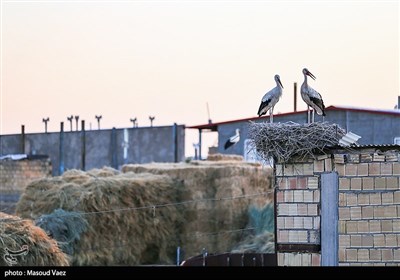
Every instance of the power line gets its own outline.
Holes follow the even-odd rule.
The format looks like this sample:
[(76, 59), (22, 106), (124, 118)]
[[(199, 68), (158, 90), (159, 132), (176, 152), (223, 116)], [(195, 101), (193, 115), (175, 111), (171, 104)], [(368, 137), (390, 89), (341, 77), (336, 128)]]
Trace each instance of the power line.
[[(246, 195), (236, 196), (217, 198), (210, 198), (193, 200), (189, 200), (180, 202), (170, 203), (158, 204), (146, 206), (121, 208), (106, 210), (95, 211), (85, 212), (76, 212), (82, 215), (103, 214), (115, 212), (134, 211), (150, 209), (154, 210), (158, 208), (166, 207), (171, 206), (180, 206), (189, 204), (194, 203), (217, 202), (229, 200), (257, 197), (264, 196), (273, 193), (273, 190), (268, 190), (270, 191), (265, 192)], [(21, 220), (15, 221), (9, 221), (9, 223), (15, 222), (20, 222), (25, 219), (19, 218)], [(56, 217), (69, 216), (68, 212), (67, 214), (59, 215)], [(6, 221), (11, 219), (5, 218), (0, 220), (0, 222)]]

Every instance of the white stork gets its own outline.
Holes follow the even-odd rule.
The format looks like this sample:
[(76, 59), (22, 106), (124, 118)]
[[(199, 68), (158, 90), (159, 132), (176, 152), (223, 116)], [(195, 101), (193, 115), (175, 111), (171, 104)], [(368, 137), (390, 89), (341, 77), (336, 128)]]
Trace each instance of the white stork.
[(281, 82), (280, 77), (277, 73), (274, 77), (276, 83), (276, 87), (275, 87), (266, 93), (263, 97), (257, 113), (259, 117), (266, 114), (270, 109), (269, 115), (270, 113), (270, 123), (274, 122), (273, 121), (273, 111), (274, 107), (279, 100), (282, 94), (282, 92), (283, 86)]
[(224, 146), (225, 150), (232, 146), (236, 144), (240, 141), (240, 131), (241, 130), (237, 129), (234, 131), (236, 132), (235, 135), (231, 136), (226, 142)]
[(322, 98), (320, 94), (315, 90), (307, 84), (307, 76), (309, 76), (313, 79), (315, 80), (316, 78), (307, 68), (303, 68), (302, 72), (304, 76), (304, 81), (301, 87), (301, 96), (303, 100), (307, 105), (308, 119), (308, 123), (310, 123), (310, 106), (313, 110), (312, 111), (312, 122), (314, 122), (315, 111), (316, 111), (318, 115), (326, 116), (325, 111), (325, 106)]

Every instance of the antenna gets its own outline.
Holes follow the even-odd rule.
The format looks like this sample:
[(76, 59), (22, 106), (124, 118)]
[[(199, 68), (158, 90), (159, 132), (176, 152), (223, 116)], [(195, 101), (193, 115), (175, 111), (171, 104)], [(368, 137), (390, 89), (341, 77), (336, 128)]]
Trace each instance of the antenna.
[(210, 117), (210, 113), (209, 106), (208, 102), (206, 102), (207, 108), (208, 119), (208, 123), (211, 124), (212, 122), (211, 118)]

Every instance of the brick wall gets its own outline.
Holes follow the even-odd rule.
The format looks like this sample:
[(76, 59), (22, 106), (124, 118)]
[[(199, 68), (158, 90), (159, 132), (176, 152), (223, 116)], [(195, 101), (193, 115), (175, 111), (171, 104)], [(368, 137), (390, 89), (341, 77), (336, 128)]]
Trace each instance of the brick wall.
[(341, 154), (334, 154), (334, 160), (339, 177), (339, 221), (338, 225), (339, 239), (339, 265), (380, 265), (400, 265), (400, 171), (399, 152), (395, 153), (378, 154), (374, 152), (365, 152), (348, 156)]
[(5, 213), (14, 214), (15, 206), (22, 192), (27, 185), (34, 180), (44, 177), (51, 177), (52, 168), (50, 160), (47, 158), (45, 159), (37, 159), (29, 160), (31, 159), (15, 160), (0, 160), (0, 211)]
[(318, 161), (315, 161), (310, 159), (294, 161), (289, 164), (277, 164), (275, 177), (276, 181), (276, 234), (278, 265), (287, 266), (315, 266), (320, 264), (320, 202), (319, 173), (325, 170), (324, 166), (326, 162), (325, 158)]
[(282, 164), (276, 164), (275, 172), (276, 186), (276, 234), (278, 265), (283, 266), (316, 266), (321, 265), (321, 211), (321, 174), (328, 172), (337, 172), (339, 179), (339, 186), (338, 221), (338, 265), (342, 266), (353, 265), (400, 265), (400, 158), (399, 151), (390, 151), (378, 154), (376, 150), (359, 149), (351, 152), (334, 151), (330, 154), (319, 156), (315, 159), (294, 159), (292, 163)]

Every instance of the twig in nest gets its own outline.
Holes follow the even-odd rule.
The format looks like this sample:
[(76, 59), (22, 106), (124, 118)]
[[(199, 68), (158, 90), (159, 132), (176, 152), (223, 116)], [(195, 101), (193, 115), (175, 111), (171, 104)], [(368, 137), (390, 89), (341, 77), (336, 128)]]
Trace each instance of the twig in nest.
[(307, 124), (300, 124), (292, 122), (280, 123), (261, 123), (249, 122), (249, 136), (259, 156), (265, 161), (269, 161), (271, 157), (278, 162), (287, 162), (292, 158), (296, 156), (302, 158), (310, 157), (314, 158), (315, 151), (323, 152), (326, 147), (338, 145), (339, 141), (345, 134), (345, 130), (341, 128), (336, 124), (330, 124), (326, 122), (319, 122)]

